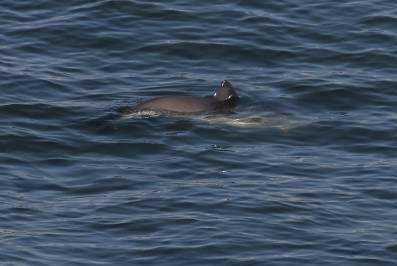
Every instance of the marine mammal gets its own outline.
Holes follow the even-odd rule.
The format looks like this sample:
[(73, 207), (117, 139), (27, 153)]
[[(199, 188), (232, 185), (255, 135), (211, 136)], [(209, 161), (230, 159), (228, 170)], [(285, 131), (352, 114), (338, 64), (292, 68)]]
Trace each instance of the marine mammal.
[(236, 105), (239, 98), (237, 94), (229, 81), (223, 80), (218, 88), (213, 95), (204, 97), (186, 96), (165, 96), (159, 97), (140, 103), (129, 110), (130, 112), (149, 111), (153, 111), (163, 113), (190, 114), (210, 113), (219, 112), (231, 112)]

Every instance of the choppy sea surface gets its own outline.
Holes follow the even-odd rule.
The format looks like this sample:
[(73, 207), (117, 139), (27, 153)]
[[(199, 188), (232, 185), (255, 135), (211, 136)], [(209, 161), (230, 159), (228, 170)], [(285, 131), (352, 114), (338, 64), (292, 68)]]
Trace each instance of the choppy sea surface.
[[(0, 4), (0, 265), (397, 265), (397, 3), (393, 0), (343, 1), (292, 1), (192, 1), (96, 0), (90, 1), (2, 0)], [(118, 118), (123, 109), (151, 97), (177, 94), (201, 96), (210, 95), (223, 79), (230, 80), (242, 99), (233, 114), (209, 116), (134, 116)]]

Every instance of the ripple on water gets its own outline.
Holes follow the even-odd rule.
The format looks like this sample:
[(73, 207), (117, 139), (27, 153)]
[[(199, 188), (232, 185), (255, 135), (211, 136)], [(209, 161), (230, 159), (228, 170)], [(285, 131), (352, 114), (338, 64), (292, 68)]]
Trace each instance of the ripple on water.
[[(299, 3), (295, 1), (113, 1), (21, 1), (3, 0), (0, 12), (0, 177), (0, 260), (7, 265), (111, 264), (210, 265), (319, 265), (323, 264), (392, 265), (397, 259), (395, 230), (397, 218), (395, 210), (396, 120), (396, 18), (394, 1), (354, 1)], [(143, 99), (164, 95), (206, 95), (225, 78), (236, 84), (241, 101), (232, 115), (177, 116), (143, 113), (137, 114), (124, 111)]]

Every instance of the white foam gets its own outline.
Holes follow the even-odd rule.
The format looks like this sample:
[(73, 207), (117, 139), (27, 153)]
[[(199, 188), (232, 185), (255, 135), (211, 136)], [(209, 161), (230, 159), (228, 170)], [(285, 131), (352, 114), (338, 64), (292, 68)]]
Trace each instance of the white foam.
[(119, 119), (125, 120), (123, 119), (140, 118), (144, 118), (157, 117), (161, 115), (161, 113), (153, 111), (148, 110), (144, 110), (144, 111), (131, 112), (122, 114)]

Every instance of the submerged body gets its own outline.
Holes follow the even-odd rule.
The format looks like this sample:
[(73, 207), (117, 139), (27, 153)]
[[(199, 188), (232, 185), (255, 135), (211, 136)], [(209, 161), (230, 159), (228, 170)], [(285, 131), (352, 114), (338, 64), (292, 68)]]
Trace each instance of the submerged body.
[(228, 81), (222, 81), (220, 86), (213, 95), (205, 97), (185, 96), (167, 96), (155, 98), (141, 103), (131, 109), (132, 112), (153, 111), (163, 113), (190, 114), (210, 113), (219, 112), (231, 112), (237, 103), (238, 96)]

